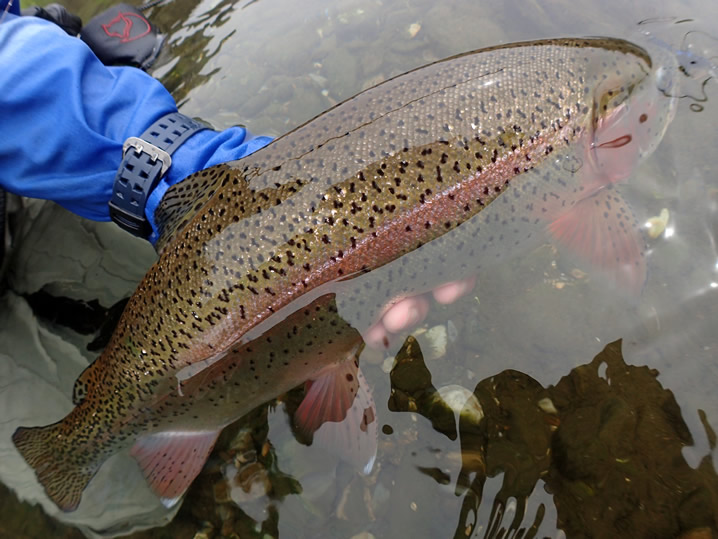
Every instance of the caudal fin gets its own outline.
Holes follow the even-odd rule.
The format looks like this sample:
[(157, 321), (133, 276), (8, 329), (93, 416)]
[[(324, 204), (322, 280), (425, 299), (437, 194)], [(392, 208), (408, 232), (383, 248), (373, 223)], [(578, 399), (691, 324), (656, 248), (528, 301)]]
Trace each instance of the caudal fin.
[(14, 444), (25, 460), (34, 470), (38, 479), (48, 496), (62, 511), (69, 512), (76, 510), (80, 502), (82, 493), (91, 479), (95, 474), (99, 466), (91, 462), (79, 464), (76, 459), (70, 458), (65, 451), (66, 447), (59, 442), (61, 434), (60, 422), (52, 425), (41, 427), (19, 427), (12, 436)]

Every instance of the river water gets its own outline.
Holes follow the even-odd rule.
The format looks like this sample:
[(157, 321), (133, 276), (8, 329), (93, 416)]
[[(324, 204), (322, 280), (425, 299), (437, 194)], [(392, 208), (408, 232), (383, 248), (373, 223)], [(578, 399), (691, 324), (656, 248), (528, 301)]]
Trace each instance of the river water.
[[(151, 536), (219, 536), (344, 537), (502, 537), (506, 536), (593, 537), (715, 537), (718, 532), (718, 478), (715, 473), (718, 363), (718, 183), (713, 158), (718, 120), (716, 80), (689, 87), (660, 146), (622, 190), (642, 224), (662, 228), (648, 243), (648, 280), (639, 298), (628, 297), (549, 241), (496, 270), (479, 275), (476, 289), (450, 306), (433, 305), (426, 321), (412, 331), (417, 341), (400, 339), (388, 353), (366, 350), (360, 360), (377, 405), (379, 449), (374, 471), (366, 477), (294, 439), (284, 410), (292, 406), (293, 395), (233, 427), (189, 493), (173, 522)], [(204, 119), (219, 129), (241, 124), (256, 134), (281, 135), (360, 91), (407, 70), (459, 53), (501, 43), (552, 37), (602, 35), (631, 39), (642, 20), (672, 43), (718, 53), (708, 21), (718, 20), (718, 6), (705, 2), (511, 2), (342, 0), (334, 2), (175, 0), (146, 13), (168, 35), (165, 48), (152, 72), (172, 92), (183, 113)], [(74, 514), (61, 514), (44, 496), (8, 440), (15, 426), (53, 422), (69, 411), (72, 380), (95, 354), (84, 349), (93, 336), (81, 336), (48, 319), (34, 320), (19, 295), (43, 289), (53, 295), (85, 300), (98, 299), (104, 308), (127, 296), (153, 259), (152, 250), (105, 227), (85, 223), (56, 208), (29, 204), (21, 211), (23, 252), (12, 257), (4, 326), (28, 332), (22, 343), (37, 342), (47, 356), (30, 368), (20, 360), (39, 353), (14, 341), (2, 357), (9, 382), (0, 391), (8, 418), (0, 450), (13, 462), (0, 478), (23, 498), (40, 503), (50, 514), (92, 536), (163, 525), (176, 515), (157, 504), (128, 455), (118, 456), (93, 481), (85, 495), (91, 502)], [(466, 414), (456, 421), (429, 402), (437, 389), (446, 398), (463, 393), (475, 395), (483, 420)], [(61, 236), (52, 225), (60, 218), (81, 263), (53, 266)], [(37, 391), (48, 397), (28, 399), (22, 396)], [(654, 223), (663, 210), (665, 229)]]

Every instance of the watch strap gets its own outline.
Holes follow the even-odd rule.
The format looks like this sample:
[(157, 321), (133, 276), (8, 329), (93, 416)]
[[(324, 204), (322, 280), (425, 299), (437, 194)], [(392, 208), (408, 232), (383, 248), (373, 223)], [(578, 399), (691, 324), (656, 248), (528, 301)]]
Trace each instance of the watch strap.
[(150, 224), (145, 215), (145, 209), (147, 198), (171, 165), (171, 154), (183, 143), (197, 132), (209, 127), (178, 112), (174, 112), (163, 116), (152, 124), (141, 136), (128, 138), (123, 145), (123, 158), (114, 180), (112, 196), (109, 205), (111, 219), (122, 228), (136, 236), (148, 238), (152, 232)]

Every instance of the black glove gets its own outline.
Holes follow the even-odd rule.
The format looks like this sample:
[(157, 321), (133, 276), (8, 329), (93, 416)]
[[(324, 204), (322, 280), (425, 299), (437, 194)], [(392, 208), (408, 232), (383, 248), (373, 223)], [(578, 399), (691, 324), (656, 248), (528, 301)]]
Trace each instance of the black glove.
[(22, 10), (22, 16), (35, 16), (47, 20), (56, 24), (62, 28), (66, 33), (74, 37), (78, 35), (82, 28), (82, 22), (81, 18), (68, 12), (65, 7), (55, 3), (43, 7), (33, 6)]
[(138, 9), (130, 5), (122, 3), (110, 8), (90, 20), (83, 29), (80, 36), (83, 41), (87, 43), (100, 60), (106, 65), (129, 65), (147, 69), (156, 58), (164, 39), (155, 26), (148, 21)]

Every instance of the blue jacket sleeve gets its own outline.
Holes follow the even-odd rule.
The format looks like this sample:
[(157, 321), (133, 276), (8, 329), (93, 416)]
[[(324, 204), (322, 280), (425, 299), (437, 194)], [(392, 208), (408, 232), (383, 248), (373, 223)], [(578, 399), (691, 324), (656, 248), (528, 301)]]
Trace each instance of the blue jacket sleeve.
[[(122, 144), (129, 136), (138, 136), (158, 118), (177, 109), (173, 98), (159, 82), (140, 70), (129, 67), (105, 67), (81, 40), (70, 37), (54, 24), (37, 18), (8, 16), (0, 26), (0, 101), (2, 113), (0, 155), (0, 186), (13, 193), (31, 197), (49, 199), (84, 217), (97, 220), (109, 220), (108, 204), (115, 174), (122, 158)], [(151, 221), (155, 209), (168, 187), (194, 172), (213, 165), (245, 156), (267, 144), (271, 139), (264, 137), (253, 138), (242, 128), (232, 128), (222, 132), (207, 130), (199, 132), (186, 141), (173, 155), (173, 163), (166, 176), (150, 197), (146, 212)]]

